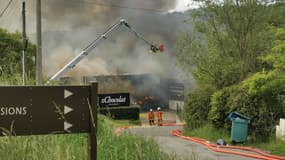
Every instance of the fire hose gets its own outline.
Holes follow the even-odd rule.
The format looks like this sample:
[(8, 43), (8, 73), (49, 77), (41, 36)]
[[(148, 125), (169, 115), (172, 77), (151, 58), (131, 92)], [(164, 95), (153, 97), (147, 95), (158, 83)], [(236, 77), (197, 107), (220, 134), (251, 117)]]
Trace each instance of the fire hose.
[[(247, 157), (259, 159), (266, 160), (285, 160), (285, 157), (268, 154), (259, 150), (252, 148), (248, 147), (234, 146), (225, 146), (221, 145), (211, 144), (207, 141), (206, 140), (201, 138), (189, 137), (181, 135), (182, 131), (180, 130), (173, 130), (171, 134), (174, 136), (176, 136), (182, 139), (188, 140), (193, 142), (198, 143), (207, 147), (211, 150), (215, 152), (230, 154), (238, 155)], [(220, 148), (229, 149), (235, 149), (247, 151), (253, 152), (259, 154), (259, 155), (252, 154), (240, 152), (227, 150), (220, 149)]]
[[(252, 158), (266, 160), (285, 160), (285, 157), (273, 155), (266, 153), (257, 149), (252, 148), (248, 147), (234, 146), (226, 146), (214, 144), (209, 143), (207, 140), (200, 138), (195, 137), (191, 137), (183, 136), (182, 134), (182, 130), (172, 130), (171, 135), (178, 137), (182, 139), (186, 140), (203, 145), (215, 152), (219, 152), (220, 153), (237, 155)], [(181, 126), (186, 125), (183, 123), (164, 123), (163, 126)], [(128, 127), (118, 127), (120, 128), (116, 128), (115, 133), (116, 135), (120, 134), (123, 130), (130, 128)], [(223, 150), (226, 149), (234, 149), (252, 152), (256, 154), (253, 154), (241, 152), (229, 150)]]

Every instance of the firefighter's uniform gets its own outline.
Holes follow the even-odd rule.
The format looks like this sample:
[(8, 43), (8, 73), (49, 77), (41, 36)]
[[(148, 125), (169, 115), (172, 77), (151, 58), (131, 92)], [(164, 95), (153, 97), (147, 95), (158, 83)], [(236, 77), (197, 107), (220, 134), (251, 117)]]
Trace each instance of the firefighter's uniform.
[(159, 106), (157, 109), (157, 116), (158, 124), (157, 122), (158, 126), (162, 126), (162, 112)]
[(149, 121), (149, 125), (154, 125), (154, 117), (155, 119), (154, 113), (152, 109), (151, 108), (148, 114)]

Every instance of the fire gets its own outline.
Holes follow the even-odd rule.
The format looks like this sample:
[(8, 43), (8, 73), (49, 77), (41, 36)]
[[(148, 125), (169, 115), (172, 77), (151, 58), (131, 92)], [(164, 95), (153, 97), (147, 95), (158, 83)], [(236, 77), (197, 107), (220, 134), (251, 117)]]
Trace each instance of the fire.
[(155, 99), (155, 97), (153, 96), (145, 96), (137, 100), (137, 104), (142, 105), (147, 101), (154, 101)]

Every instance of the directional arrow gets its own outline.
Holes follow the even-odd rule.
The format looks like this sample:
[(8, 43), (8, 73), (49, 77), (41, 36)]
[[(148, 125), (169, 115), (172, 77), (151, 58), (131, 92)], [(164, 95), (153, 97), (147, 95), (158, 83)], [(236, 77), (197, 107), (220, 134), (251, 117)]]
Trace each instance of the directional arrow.
[(74, 94), (70, 91), (65, 89), (64, 92), (64, 98), (68, 98), (70, 96)]
[(65, 121), (64, 122), (64, 130), (67, 131), (69, 131), (67, 130), (73, 126), (73, 125)]
[(65, 105), (64, 108), (64, 114), (66, 114), (72, 111), (73, 111), (73, 109)]

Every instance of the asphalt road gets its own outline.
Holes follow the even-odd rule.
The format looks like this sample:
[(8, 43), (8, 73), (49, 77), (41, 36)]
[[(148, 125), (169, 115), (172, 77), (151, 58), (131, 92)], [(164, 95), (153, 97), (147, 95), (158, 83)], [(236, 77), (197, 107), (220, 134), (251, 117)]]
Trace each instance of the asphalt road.
[[(181, 126), (149, 126), (145, 115), (141, 116), (142, 126), (133, 127), (126, 130), (134, 134), (147, 137), (152, 138), (157, 141), (162, 151), (170, 154), (175, 155), (177, 160), (252, 160), (254, 159), (241, 156), (229, 154), (225, 154), (214, 152), (210, 150), (205, 146), (189, 141), (181, 139), (177, 137), (171, 135), (171, 130), (181, 130), (184, 128)], [(164, 113), (164, 123), (172, 123), (178, 120), (174, 113)]]
[(205, 146), (189, 141), (181, 139), (177, 137), (175, 137), (170, 134), (172, 130), (181, 129), (183, 128), (180, 126), (143, 126), (141, 127), (137, 127), (129, 128), (128, 130), (132, 133), (138, 135), (149, 137), (150, 137), (156, 140), (160, 146), (161, 150), (169, 154), (171, 154), (176, 155), (176, 159), (181, 160), (254, 160), (251, 158), (249, 158), (241, 156), (229, 154), (223, 154), (214, 152), (210, 150)]

